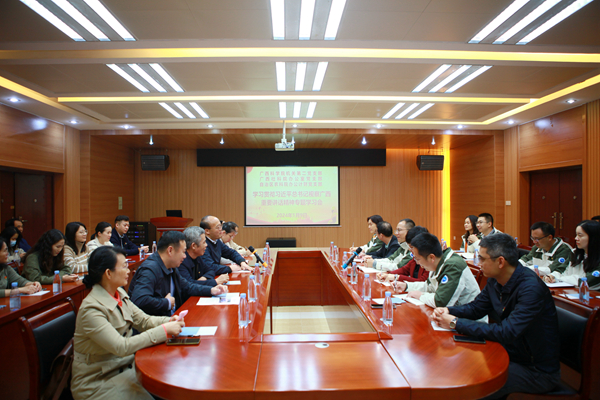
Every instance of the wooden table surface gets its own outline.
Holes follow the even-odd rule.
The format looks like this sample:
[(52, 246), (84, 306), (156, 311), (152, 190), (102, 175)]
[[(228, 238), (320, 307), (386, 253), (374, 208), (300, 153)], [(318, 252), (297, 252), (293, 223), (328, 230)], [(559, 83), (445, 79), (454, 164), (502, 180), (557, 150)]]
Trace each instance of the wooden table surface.
[[(214, 337), (203, 337), (200, 346), (175, 347), (162, 344), (138, 351), (136, 355), (137, 378), (151, 393), (166, 399), (195, 399), (204, 392), (217, 399), (295, 399), (318, 398), (363, 399), (367, 396), (400, 399), (431, 399), (445, 397), (452, 399), (475, 399), (494, 392), (505, 383), (509, 356), (499, 343), (489, 342), (485, 345), (454, 343), (451, 332), (434, 331), (429, 321), (430, 307), (404, 303), (396, 308), (392, 328), (381, 324), (381, 310), (372, 309), (370, 303), (362, 300), (362, 272), (357, 286), (349, 284), (347, 276), (319, 250), (323, 270), (319, 276), (331, 286), (338, 285), (348, 303), (359, 308), (372, 327), (370, 332), (331, 334), (264, 334), (273, 285), (291, 292), (295, 287), (283, 282), (284, 278), (297, 279), (298, 293), (305, 294), (301, 272), (295, 278), (289, 269), (280, 277), (277, 268), (287, 264), (277, 262), (275, 249), (273, 273), (263, 280), (258, 302), (252, 304), (252, 322), (244, 331), (237, 327), (237, 305), (196, 306), (199, 297), (192, 297), (180, 308), (189, 310), (186, 320), (186, 326), (219, 326)], [(247, 292), (248, 273), (231, 275), (231, 280), (241, 280), (242, 285), (229, 286), (230, 291)], [(283, 259), (292, 257), (297, 252), (302, 259), (302, 249), (281, 249)], [(372, 281), (373, 298), (382, 296), (386, 288)], [(317, 342), (327, 342), (328, 348), (316, 347)]]

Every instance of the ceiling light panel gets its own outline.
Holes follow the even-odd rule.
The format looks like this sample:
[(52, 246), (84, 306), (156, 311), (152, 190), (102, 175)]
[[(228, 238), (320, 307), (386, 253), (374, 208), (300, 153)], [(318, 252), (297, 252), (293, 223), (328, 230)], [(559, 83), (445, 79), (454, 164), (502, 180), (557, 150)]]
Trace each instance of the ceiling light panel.
[(317, 103), (318, 102), (310, 102), (307, 111), (306, 118), (313, 118)]
[(322, 86), (326, 71), (328, 66), (328, 62), (319, 62), (316, 70), (314, 82), (312, 90), (315, 91), (320, 91)]
[(285, 119), (287, 116), (287, 106), (286, 102), (279, 102), (279, 114), (280, 118)]
[(413, 119), (415, 118), (422, 113), (430, 108), (435, 104), (433, 103), (429, 103), (419, 109), (407, 118), (409, 119)]
[(293, 111), (293, 118), (299, 118), (300, 116), (301, 106), (301, 102), (294, 102)]
[(160, 64), (152, 63), (151, 62), (150, 66), (164, 81), (168, 83), (168, 84), (174, 91), (179, 92), (184, 92), (184, 91), (181, 87), (167, 72)]
[(546, 0), (526, 16), (518, 22), (505, 32), (497, 39), (492, 44), (502, 44), (511, 38), (538, 18), (562, 0)]
[(209, 118), (208, 114), (195, 102), (189, 102), (190, 105), (202, 118), (207, 119)]
[(412, 92), (419, 92), (421, 91), (430, 84), (448, 69), (453, 65), (445, 64), (436, 69), (430, 76), (429, 76), (416, 87)]
[(336, 40), (346, 4), (346, 0), (332, 0), (324, 1), (308, 0), (292, 1), (278, 0), (270, 0), (271, 19), (272, 27), (272, 36), (274, 40), (309, 40), (313, 39), (328, 40)]
[(479, 43), (483, 40), (518, 11), (531, 0), (516, 0), (512, 3), (495, 18), (472, 38), (468, 43)]
[(313, 17), (315, 9), (315, 0), (302, 0), (301, 5), (300, 19), (299, 30), (299, 40), (310, 40), (313, 22)]
[(115, 40), (136, 41), (133, 36), (115, 17), (100, 1), (96, 0), (19, 0), (29, 7), (72, 39), (76, 41), (108, 41)]
[(342, 17), (346, 2), (346, 0), (332, 0), (331, 7), (325, 31), (324, 40), (334, 40), (337, 36)]
[(277, 62), (275, 63), (276, 67), (276, 70), (277, 88), (278, 91), (285, 91), (286, 89), (286, 63), (284, 62)]
[(412, 111), (414, 109), (420, 105), (420, 103), (413, 103), (404, 110), (394, 118), (397, 119), (401, 119), (406, 115)]
[(306, 74), (307, 63), (305, 62), (299, 62), (297, 63), (296, 74), (295, 87), (295, 91), (302, 91), (304, 87), (304, 83)]
[(112, 69), (135, 86), (137, 88), (143, 92), (149, 92), (148, 85), (153, 88), (153, 91), (165, 93), (169, 87), (178, 92), (185, 92), (161, 65), (153, 63), (154, 64), (106, 64)]
[(175, 102), (174, 104), (187, 116), (192, 119), (196, 119), (196, 116), (187, 109), (184, 105), (179, 102)]
[[(413, 90), (413, 92), (418, 92), (427, 91), (430, 93), (440, 92), (449, 93), (454, 91), (483, 73), (492, 67), (490, 66), (455, 65), (444, 64), (437, 69)], [(448, 86), (452, 84), (449, 88)]]
[(440, 91), (443, 88), (448, 84), (459, 77), (462, 74), (472, 66), (470, 65), (462, 65), (457, 69), (450, 74), (437, 84), (431, 89), (428, 91), (431, 93)]
[(179, 119), (181, 119), (184, 117), (182, 116), (170, 106), (168, 104), (161, 102), (159, 104), (174, 116)]
[(285, 40), (285, 11), (284, 0), (270, 0), (271, 13), (273, 40)]
[(119, 66), (115, 64), (108, 64), (106, 65), (110, 68), (133, 85), (139, 90), (146, 93), (150, 91), (143, 85), (126, 72)]
[(387, 119), (389, 118), (397, 112), (401, 107), (405, 105), (406, 104), (401, 102), (399, 103), (398, 103), (383, 116), (382, 119)]
[(166, 90), (154, 79), (145, 71), (137, 64), (128, 64), (129, 67), (133, 70), (147, 82), (152, 86), (159, 92), (166, 92)]

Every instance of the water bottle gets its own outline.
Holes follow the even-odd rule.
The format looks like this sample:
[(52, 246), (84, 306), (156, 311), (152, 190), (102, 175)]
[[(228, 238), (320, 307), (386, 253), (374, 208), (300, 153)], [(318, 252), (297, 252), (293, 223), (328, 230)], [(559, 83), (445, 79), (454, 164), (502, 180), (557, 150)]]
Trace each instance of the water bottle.
[(357, 268), (356, 263), (354, 260), (352, 264), (351, 277), (351, 284), (357, 284)]
[(59, 272), (60, 271), (56, 270), (54, 272), (55, 275), (53, 279), (53, 294), (57, 294), (62, 292), (62, 280), (59, 274)]
[(260, 270), (259, 264), (256, 264), (254, 269), (253, 271), (255, 278), (255, 280), (256, 284), (260, 286), (262, 283), (261, 271)]
[(266, 264), (267, 262), (267, 267), (269, 264), (269, 260), (267, 258), (267, 251), (266, 246), (263, 251), (263, 260)]
[(248, 326), (249, 322), (249, 308), (245, 293), (241, 293), (240, 295), (240, 299), (238, 307), (238, 323), (239, 327), (244, 327)]
[(517, 246), (519, 245), (518, 238), (518, 237), (513, 238), (515, 239), (515, 242)]
[(17, 282), (13, 282), (12, 284), (12, 288), (10, 292), (10, 298), (9, 302), (10, 310), (13, 311), (17, 310), (21, 308), (21, 296), (20, 292), (18, 288), (18, 284)]
[(145, 245), (141, 244), (139, 248), (139, 258), (142, 259), (144, 258), (144, 253), (143, 246)]
[(254, 275), (251, 275), (249, 280), (248, 287), (248, 301), (251, 302), (255, 302), (257, 299), (257, 291), (255, 277)]
[(17, 264), (21, 262), (21, 258), (18, 251), (15, 250), (14, 255), (14, 262), (18, 263)]
[(589, 294), (589, 288), (587, 280), (587, 277), (582, 277), (581, 279), (581, 283), (579, 289), (579, 300), (584, 303), (588, 304), (590, 299)]
[(347, 262), (348, 258), (348, 252), (344, 251), (343, 254), (343, 259), (342, 263), (345, 264)]
[(270, 262), (270, 247), (269, 242), (266, 242), (267, 255), (267, 259), (265, 260), (269, 266)]
[(363, 298), (365, 302), (370, 302), (371, 298), (371, 282), (369, 278), (369, 274), (365, 274), (364, 276), (363, 285)]
[(156, 241), (153, 241), (152, 249), (151, 249), (153, 254), (156, 253), (157, 249), (157, 246)]
[(386, 291), (385, 293), (385, 297), (383, 305), (383, 318), (382, 318), (385, 325), (390, 326), (393, 324), (393, 305), (391, 297), (391, 293), (390, 291)]
[(534, 265), (534, 271), (539, 278), (540, 275), (539, 269), (538, 265)]
[(333, 252), (333, 261), (337, 263), (339, 260), (338, 254), (338, 249), (337, 245), (334, 245)]
[(445, 238), (444, 240), (442, 237), (441, 242), (442, 249), (445, 249), (447, 245), (446, 244)]
[(478, 258), (479, 254), (478, 249), (475, 249), (474, 252), (474, 263), (477, 264), (479, 263), (479, 259)]
[(330, 253), (330, 257), (333, 261), (334, 256), (333, 253), (334, 243), (332, 240), (330, 243), (330, 250), (329, 255)]

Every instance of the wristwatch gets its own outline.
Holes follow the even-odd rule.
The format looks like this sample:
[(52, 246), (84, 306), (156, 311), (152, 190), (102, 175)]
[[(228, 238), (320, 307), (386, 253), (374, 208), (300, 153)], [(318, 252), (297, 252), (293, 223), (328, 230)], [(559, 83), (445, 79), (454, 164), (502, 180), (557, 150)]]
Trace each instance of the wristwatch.
[(454, 329), (456, 328), (457, 318), (456, 316), (449, 324), (450, 329)]

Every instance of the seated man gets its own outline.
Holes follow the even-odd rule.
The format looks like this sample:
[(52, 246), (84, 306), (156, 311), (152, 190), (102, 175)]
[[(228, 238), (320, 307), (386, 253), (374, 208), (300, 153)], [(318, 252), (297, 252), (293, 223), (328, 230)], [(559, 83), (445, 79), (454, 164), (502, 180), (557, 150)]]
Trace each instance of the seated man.
[[(371, 240), (366, 244), (360, 247), (362, 250), (362, 254), (370, 254), (375, 252), (383, 246), (383, 242), (377, 238), (377, 224), (383, 221), (383, 218), (379, 215), (373, 215), (367, 218), (368, 226), (369, 231), (372, 236)], [(350, 252), (356, 251), (357, 247), (350, 247)]]
[(26, 252), (28, 252), (31, 248), (31, 247), (24, 238), (23, 235), (23, 223), (24, 222), (19, 219), (14, 218), (7, 220), (5, 223), (5, 228), (11, 227), (15, 227), (20, 233), (20, 239), (19, 239), (17, 244), (17, 248), (19, 248)]
[(572, 256), (572, 248), (566, 243), (559, 238), (555, 238), (555, 229), (550, 223), (544, 222), (536, 222), (531, 227), (531, 239), (534, 244), (529, 254), (522, 256), (519, 262), (524, 266), (534, 269), (534, 265), (537, 265), (541, 276), (549, 275), (553, 272), (563, 273), (569, 264)]
[[(414, 259), (411, 252), (408, 253), (411, 258), (410, 261), (400, 268), (392, 271), (377, 273), (377, 278), (381, 281), (394, 281), (417, 282), (426, 281), (429, 275), (429, 271), (419, 265)], [(406, 235), (406, 242), (409, 248), (413, 239), (419, 234), (428, 232), (427, 228), (416, 226), (409, 231)]]
[[(219, 275), (228, 274), (234, 271), (245, 270), (252, 270), (241, 255), (234, 250), (224, 245), (221, 239), (222, 226), (219, 219), (213, 216), (206, 216), (201, 219), (200, 226), (204, 229), (207, 240), (207, 248), (201, 259), (207, 269), (212, 270), (212, 276), (206, 275), (207, 278), (213, 278)], [(220, 264), (222, 257), (233, 261), (236, 264), (226, 265)]]
[[(127, 235), (128, 230), (130, 225), (129, 221), (129, 217), (124, 215), (120, 215), (115, 218), (115, 227), (112, 231), (110, 242), (115, 246), (123, 248), (128, 256), (137, 255), (140, 249), (137, 245), (130, 241)], [(143, 251), (148, 253), (149, 247), (147, 246), (143, 246)]]
[(195, 284), (206, 285), (212, 287), (218, 284), (223, 284), (229, 280), (228, 274), (223, 274), (216, 278), (208, 278), (201, 275), (202, 271), (206, 270), (203, 265), (201, 257), (205, 252), (207, 246), (204, 229), (196, 226), (192, 226), (185, 229), (183, 233), (185, 237), (187, 249), (185, 257), (179, 269), (180, 276), (184, 279)]
[[(486, 237), (492, 234), (501, 233), (501, 232), (493, 226), (494, 222), (492, 214), (486, 213), (481, 213), (478, 217), (476, 225), (478, 229), (481, 234), (482, 238)], [(468, 239), (472, 244), (473, 248), (478, 250), (479, 246), (480, 239), (475, 235), (471, 235)]]
[(478, 284), (463, 258), (458, 255), (450, 248), (443, 250), (437, 237), (429, 233), (421, 233), (412, 240), (411, 245), (415, 261), (422, 267), (430, 272), (429, 276), (425, 282), (394, 282), (394, 287), (401, 291), (408, 290), (408, 296), (418, 299), (431, 307), (443, 307), (451, 305), (461, 305), (472, 301), (480, 292)]
[(377, 237), (385, 244), (380, 249), (373, 253), (369, 257), (373, 259), (386, 259), (396, 252), (400, 247), (397, 237), (393, 233), (392, 229), (391, 224), (385, 221), (377, 223)]
[[(552, 296), (547, 286), (530, 270), (522, 266), (518, 261), (518, 254), (514, 238), (505, 234), (495, 234), (481, 240), (479, 259), (483, 274), (489, 279), (481, 294), (470, 303), (460, 306), (435, 309), (432, 318), (443, 328), (452, 328), (461, 334), (499, 342), (505, 349), (509, 356), (508, 377), (504, 387), (485, 399), (498, 399), (514, 392), (543, 393), (550, 391), (560, 383), (560, 346), (557, 314)], [(486, 324), (475, 321), (486, 315), (498, 323)]]
[(374, 260), (367, 260), (367, 266), (385, 271), (395, 270), (402, 267), (408, 263), (412, 258), (408, 244), (406, 242), (407, 233), (416, 225), (412, 219), (407, 218), (401, 220), (397, 225), (395, 235), (400, 246), (394, 253), (389, 256), (390, 257)]
[(133, 303), (149, 315), (160, 316), (170, 316), (191, 296), (207, 296), (218, 295), (227, 292), (227, 287), (220, 285), (213, 287), (201, 285), (194, 285), (185, 280), (178, 274), (177, 269), (185, 257), (186, 245), (183, 233), (176, 231), (168, 231), (163, 234), (157, 245), (157, 251), (147, 258), (138, 268), (130, 284), (128, 293)]

